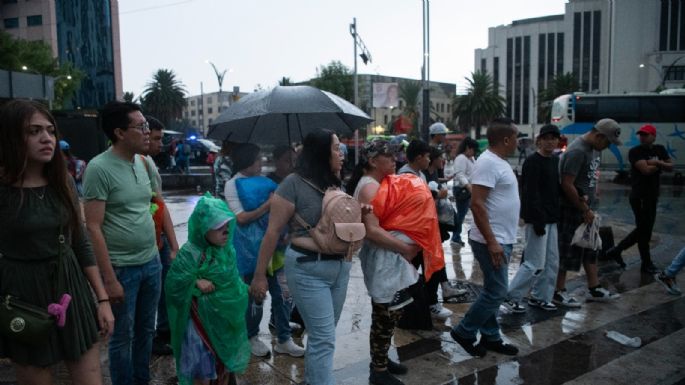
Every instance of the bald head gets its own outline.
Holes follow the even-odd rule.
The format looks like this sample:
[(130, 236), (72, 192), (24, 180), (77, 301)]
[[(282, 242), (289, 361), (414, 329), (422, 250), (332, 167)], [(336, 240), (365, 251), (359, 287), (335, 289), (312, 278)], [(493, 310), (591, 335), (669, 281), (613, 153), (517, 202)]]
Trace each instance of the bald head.
[(505, 138), (510, 138), (513, 134), (517, 134), (518, 131), (512, 120), (508, 118), (494, 118), (490, 123), (487, 130), (487, 137), (489, 146), (497, 146), (503, 143)]

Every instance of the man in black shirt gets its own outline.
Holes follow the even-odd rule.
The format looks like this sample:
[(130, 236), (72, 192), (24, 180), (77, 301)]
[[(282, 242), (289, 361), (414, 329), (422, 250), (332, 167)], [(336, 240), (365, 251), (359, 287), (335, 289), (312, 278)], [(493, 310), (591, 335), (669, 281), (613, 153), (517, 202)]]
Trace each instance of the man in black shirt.
[(673, 171), (673, 165), (663, 145), (654, 144), (656, 137), (656, 128), (650, 124), (646, 124), (637, 131), (641, 144), (630, 149), (628, 157), (631, 165), (631, 176), (632, 188), (629, 200), (635, 217), (636, 227), (632, 232), (617, 245), (607, 251), (607, 256), (621, 262), (621, 252), (637, 243), (641, 259), (641, 272), (653, 274), (659, 272), (658, 268), (652, 264), (649, 245), (656, 216), (657, 201), (659, 190), (660, 175), (662, 171)]
[(528, 305), (552, 312), (558, 308), (552, 302), (559, 265), (558, 237), (557, 226), (560, 214), (559, 160), (553, 153), (557, 146), (560, 138), (560, 132), (557, 126), (549, 124), (542, 127), (536, 141), (538, 150), (525, 160), (522, 170), (521, 216), (525, 223), (525, 260), (521, 265), (516, 275), (509, 285), (508, 299), (503, 305), (514, 313), (522, 313), (527, 310), (520, 303), (523, 297), (530, 291)]

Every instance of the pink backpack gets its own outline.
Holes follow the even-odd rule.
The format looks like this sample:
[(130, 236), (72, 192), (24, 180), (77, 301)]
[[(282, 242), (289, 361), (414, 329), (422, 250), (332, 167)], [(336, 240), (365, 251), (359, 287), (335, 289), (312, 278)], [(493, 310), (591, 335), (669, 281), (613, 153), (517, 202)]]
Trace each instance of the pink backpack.
[(330, 188), (324, 192), (310, 181), (301, 177), (302, 180), (316, 190), (323, 194), (322, 216), (314, 228), (304, 220), (299, 214), (295, 213), (295, 220), (306, 229), (318, 247), (320, 252), (326, 254), (338, 254), (345, 255), (345, 259), (349, 261), (352, 257), (362, 246), (366, 231), (361, 216), (361, 207), (356, 199), (337, 188)]

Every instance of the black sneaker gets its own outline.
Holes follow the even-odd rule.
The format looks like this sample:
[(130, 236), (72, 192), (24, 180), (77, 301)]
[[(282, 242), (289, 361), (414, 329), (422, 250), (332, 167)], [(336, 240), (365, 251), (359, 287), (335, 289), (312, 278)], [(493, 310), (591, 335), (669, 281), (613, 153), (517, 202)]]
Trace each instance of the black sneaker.
[(391, 374), (402, 375), (406, 374), (408, 371), (408, 367), (398, 362), (388, 359), (387, 369)]
[(494, 341), (488, 341), (481, 338), (480, 343), (475, 347), (481, 347), (485, 350), (488, 350), (507, 355), (513, 356), (518, 354), (518, 348), (510, 344), (505, 344), (502, 340)]
[(603, 302), (609, 302), (618, 298), (620, 298), (620, 294), (612, 292), (600, 286), (593, 288), (589, 288), (587, 298), (588, 301)]
[(476, 338), (467, 339), (469, 338), (464, 338), (460, 336), (452, 329), (450, 332), (451, 337), (468, 353), (475, 357), (484, 357), (486, 354), (486, 348), (481, 345), (482, 344), (474, 345)]
[(621, 268), (625, 269), (626, 265), (621, 255), (621, 250), (620, 250), (616, 247), (611, 247), (611, 248), (607, 250), (605, 254), (608, 260), (609, 259), (613, 259)]
[(577, 301), (574, 297), (567, 294), (566, 289), (560, 291), (555, 291), (553, 298), (553, 303), (557, 305), (557, 306), (561, 306), (569, 308), (581, 308), (581, 303)]
[(152, 354), (159, 356), (168, 356), (173, 354), (173, 350), (170, 345), (165, 339), (156, 337), (153, 339), (152, 350)]
[(558, 309), (558, 307), (552, 303), (539, 300), (538, 299), (530, 298), (528, 301), (528, 305), (534, 307), (544, 310), (549, 311), (554, 311)]
[(641, 272), (651, 274), (655, 274), (660, 272), (660, 270), (651, 262), (647, 262), (649, 263), (643, 263), (641, 266)]
[[(392, 374), (397, 375), (403, 375), (407, 373), (408, 372), (408, 368), (404, 365), (400, 363), (394, 361), (390, 359), (388, 359), (386, 367), (387, 371), (388, 371)], [(369, 363), (369, 368), (373, 370), (374, 368), (373, 363)]]
[(372, 368), (370, 369), (369, 382), (374, 385), (405, 385), (402, 381), (393, 376), (388, 370), (381, 371), (377, 371)]
[(413, 299), (406, 289), (398, 290), (394, 295), (393, 300), (389, 303), (388, 308), (389, 311), (394, 311), (400, 309), (405, 306), (413, 302)]

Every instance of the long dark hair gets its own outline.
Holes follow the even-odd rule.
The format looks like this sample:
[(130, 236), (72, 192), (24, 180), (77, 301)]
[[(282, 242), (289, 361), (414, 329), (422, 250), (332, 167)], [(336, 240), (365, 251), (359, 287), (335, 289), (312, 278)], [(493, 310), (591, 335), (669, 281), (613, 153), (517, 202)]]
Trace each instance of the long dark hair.
[(322, 129), (308, 134), (304, 139), (302, 151), (298, 158), (297, 166), (295, 171), (301, 176), (308, 179), (324, 190), (330, 187), (340, 187), (341, 183), (340, 178), (331, 171), (330, 162), (333, 131), (326, 129)]
[[(59, 148), (60, 135), (54, 118), (46, 107), (38, 102), (25, 100), (12, 100), (4, 105), (0, 110), (0, 183), (8, 186), (17, 185), (21, 186), (25, 179), (25, 174), (28, 162), (28, 154), (26, 142), (26, 130), (33, 115), (39, 113), (49, 120), (56, 130), (56, 145), (53, 157), (43, 168), (43, 175), (48, 181), (48, 187), (54, 190), (67, 211), (71, 233), (78, 237), (82, 236), (79, 211), (77, 207), (77, 203), (74, 199), (75, 195), (74, 183), (69, 180), (64, 157)], [(17, 208), (17, 213), (23, 204), (23, 190), (20, 194), (20, 202)]]
[(469, 148), (474, 149), (475, 153), (476, 151), (477, 153), (479, 146), (478, 142), (470, 137), (465, 137), (460, 143), (457, 151), (457, 155), (462, 154)]
[(346, 191), (348, 195), (353, 195), (360, 180), (366, 172), (370, 171), (370, 165), (367, 159), (360, 159), (358, 164), (355, 167), (349, 180), (346, 185)]

